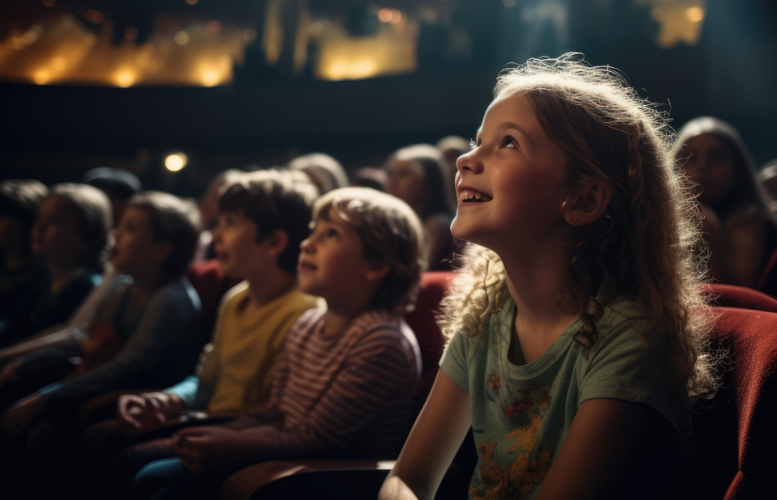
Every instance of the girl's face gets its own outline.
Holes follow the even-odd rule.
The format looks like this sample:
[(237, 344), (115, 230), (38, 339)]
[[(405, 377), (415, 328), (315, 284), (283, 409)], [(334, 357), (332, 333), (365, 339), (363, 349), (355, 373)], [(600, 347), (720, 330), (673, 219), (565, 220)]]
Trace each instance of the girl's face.
[(114, 232), (115, 241), (111, 249), (110, 256), (111, 263), (122, 272), (131, 276), (135, 276), (148, 268), (150, 264), (160, 266), (169, 255), (171, 244), (168, 240), (154, 241), (153, 232), (150, 221), (151, 216), (146, 209), (130, 205), (124, 212), (120, 221)]
[(39, 206), (39, 213), (31, 232), (31, 247), (34, 254), (49, 260), (72, 261), (85, 250), (85, 246), (78, 235), (78, 225), (77, 214), (74, 208), (67, 199), (59, 195), (54, 194), (44, 198)]
[(310, 236), (302, 242), (298, 265), (298, 280), (300, 289), (306, 293), (322, 297), (328, 301), (346, 298), (352, 294), (354, 290), (361, 290), (367, 275), (373, 266), (364, 259), (362, 242), (354, 228), (340, 217), (334, 208), (330, 208), (326, 218), (319, 216), (315, 222), (315, 226)]
[(458, 210), (451, 227), (452, 236), (496, 250), (506, 244), (532, 244), (550, 236), (560, 229), (568, 227), (561, 214), (565, 196), (564, 184), (566, 163), (565, 155), (546, 133), (523, 95), (519, 94), (492, 103), (486, 113), (476, 143), (476, 148), (460, 157), (457, 163), (456, 187)]
[(688, 159), (683, 166), (687, 176), (700, 186), (699, 202), (714, 204), (723, 201), (730, 193), (735, 181), (735, 167), (733, 158), (730, 150), (724, 142), (716, 136), (708, 134), (702, 134), (689, 140), (684, 147), (688, 152)]
[(213, 240), (216, 256), (225, 274), (234, 277), (243, 279), (261, 274), (262, 269), (275, 264), (273, 259), (268, 257), (265, 251), (269, 239), (265, 238), (262, 242), (257, 242), (258, 229), (255, 223), (241, 212), (221, 212), (218, 217), (218, 224), (213, 231)]
[(388, 168), (388, 182), (386, 188), (388, 193), (401, 199), (411, 206), (418, 215), (423, 217), (427, 209), (429, 198), (429, 190), (421, 167), (412, 161), (393, 161)]

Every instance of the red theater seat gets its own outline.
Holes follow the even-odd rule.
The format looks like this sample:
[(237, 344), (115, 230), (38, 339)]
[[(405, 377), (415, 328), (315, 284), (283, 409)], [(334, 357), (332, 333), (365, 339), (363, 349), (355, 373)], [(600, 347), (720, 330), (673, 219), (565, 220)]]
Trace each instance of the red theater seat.
[(773, 497), (775, 493), (772, 478), (777, 461), (774, 456), (777, 445), (777, 342), (777, 314), (742, 308), (722, 307), (715, 310), (718, 314), (714, 336), (716, 344), (727, 350), (727, 364), (722, 386), (713, 399), (697, 403), (694, 420), (700, 476), (701, 499), (752, 500)]
[(705, 287), (705, 294), (711, 297), (711, 305), (719, 307), (732, 307), (750, 309), (771, 312), (777, 312), (777, 299), (762, 292), (748, 288), (739, 286), (720, 284), (712, 284)]

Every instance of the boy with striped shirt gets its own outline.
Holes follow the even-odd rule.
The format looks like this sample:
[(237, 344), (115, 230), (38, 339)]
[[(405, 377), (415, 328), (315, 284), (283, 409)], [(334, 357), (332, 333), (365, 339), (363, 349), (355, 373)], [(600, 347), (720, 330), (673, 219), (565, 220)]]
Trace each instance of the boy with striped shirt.
[(326, 299), (327, 309), (314, 309), (303, 314), (288, 334), (284, 356), (276, 372), (270, 402), (223, 426), (197, 427), (182, 430), (172, 438), (178, 458), (149, 463), (135, 478), (135, 493), (140, 497), (156, 493), (155, 499), (184, 495), (192, 499), (212, 495), (228, 475), (252, 463), (273, 459), (345, 457), (394, 458), (412, 420), (412, 402), (421, 373), (420, 354), (416, 338), (401, 316), (412, 305), (423, 264), (421, 223), (408, 205), (392, 196), (364, 188), (345, 188), (332, 191), (318, 200), (314, 207), (315, 228), (309, 238), (302, 243), (298, 272), (300, 289)]

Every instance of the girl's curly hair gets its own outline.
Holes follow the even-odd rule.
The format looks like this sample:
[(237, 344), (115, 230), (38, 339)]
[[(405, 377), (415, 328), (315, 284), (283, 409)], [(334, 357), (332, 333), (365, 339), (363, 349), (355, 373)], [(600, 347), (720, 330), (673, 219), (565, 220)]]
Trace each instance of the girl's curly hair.
[[(584, 235), (571, 243), (570, 272), (579, 284), (583, 300), (578, 309), (583, 325), (574, 337), (586, 357), (595, 345), (603, 309), (596, 296), (600, 286), (633, 296), (642, 309), (645, 328), (639, 331), (644, 341), (656, 328), (670, 333), (669, 362), (679, 379), (687, 382), (691, 397), (712, 393), (717, 386), (709, 356), (702, 355), (712, 323), (712, 315), (701, 293), (706, 274), (704, 261), (695, 250), (701, 245), (699, 214), (690, 187), (675, 165), (670, 150), (674, 134), (664, 113), (639, 95), (616, 70), (609, 67), (592, 67), (578, 54), (566, 54), (556, 59), (530, 59), (524, 64), (500, 72), (494, 92), (497, 101), (520, 93), (528, 102), (545, 131), (567, 156), (567, 186), (571, 188), (584, 177), (605, 180), (613, 193), (603, 217), (588, 226)], [(509, 295), (504, 267), (498, 255), (490, 250), (470, 244), (461, 257), (462, 267), (452, 285), (451, 292), (443, 301), (440, 327), (449, 339), (457, 330), (469, 336), (479, 335), (485, 316), (501, 309)]]

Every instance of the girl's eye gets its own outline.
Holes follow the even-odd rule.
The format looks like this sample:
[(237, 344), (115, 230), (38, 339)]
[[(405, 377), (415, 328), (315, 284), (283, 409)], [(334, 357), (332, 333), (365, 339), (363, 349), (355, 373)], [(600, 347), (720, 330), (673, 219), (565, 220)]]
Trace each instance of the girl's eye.
[(326, 235), (329, 239), (338, 235), (338, 232), (334, 229), (329, 229), (328, 231), (327, 229)]
[(513, 137), (508, 136), (507, 135), (503, 141), (502, 147), (517, 148), (517, 144)]

